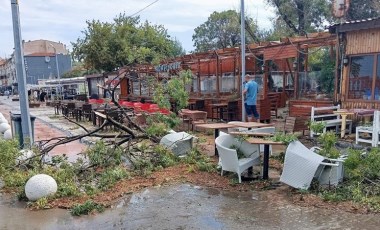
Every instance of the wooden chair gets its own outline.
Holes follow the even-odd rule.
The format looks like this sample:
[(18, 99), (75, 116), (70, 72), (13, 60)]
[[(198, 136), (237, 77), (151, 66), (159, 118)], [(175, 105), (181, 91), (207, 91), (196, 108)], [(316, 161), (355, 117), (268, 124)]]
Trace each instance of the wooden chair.
[(76, 114), (76, 119), (77, 121), (81, 121), (82, 119), (82, 117), (87, 119), (87, 121), (91, 121), (92, 111), (92, 105), (90, 104), (84, 104), (83, 103), (82, 108), (78, 109), (77, 113)]
[(237, 119), (238, 103), (238, 101), (229, 101), (227, 107), (222, 110), (222, 118), (223, 120), (232, 121)]
[(273, 115), (276, 119), (278, 115), (277, 107), (278, 109), (278, 104), (279, 96), (278, 94), (274, 94), (269, 96), (270, 104), (271, 118)]
[(195, 105), (195, 110), (199, 110), (203, 111), (205, 108), (205, 100), (196, 100)]
[(207, 123), (207, 112), (198, 112), (200, 113), (193, 114), (190, 121), (192, 127), (192, 131), (194, 131), (194, 127), (198, 124), (203, 124)]

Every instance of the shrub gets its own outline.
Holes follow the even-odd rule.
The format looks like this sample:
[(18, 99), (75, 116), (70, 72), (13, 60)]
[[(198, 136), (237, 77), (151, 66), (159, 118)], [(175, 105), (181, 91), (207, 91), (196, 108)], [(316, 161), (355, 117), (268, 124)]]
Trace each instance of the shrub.
[(16, 165), (16, 159), (19, 155), (20, 157), (20, 152), (18, 144), (18, 142), (16, 139), (10, 140), (5, 140), (0, 138), (0, 147), (1, 145), (0, 152), (0, 177), (8, 170), (9, 170), (13, 169)]
[(111, 148), (106, 146), (105, 142), (101, 141), (97, 141), (94, 146), (93, 146), (86, 151), (86, 154), (88, 157), (91, 165), (102, 166), (112, 166), (121, 164), (122, 160), (121, 158), (122, 156), (123, 150), (119, 147)]
[(91, 200), (87, 200), (84, 204), (78, 204), (73, 207), (70, 211), (71, 214), (75, 216), (86, 215), (94, 211), (101, 212), (103, 212), (105, 208), (104, 207), (104, 206), (95, 202)]
[(98, 186), (99, 189), (105, 190), (111, 187), (118, 181), (129, 176), (125, 168), (119, 166), (114, 168), (108, 169), (102, 173), (99, 179)]

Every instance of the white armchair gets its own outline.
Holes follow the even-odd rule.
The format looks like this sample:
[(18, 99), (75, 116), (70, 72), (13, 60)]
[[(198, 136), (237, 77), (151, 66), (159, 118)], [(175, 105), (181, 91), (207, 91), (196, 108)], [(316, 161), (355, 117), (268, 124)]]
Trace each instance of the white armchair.
[[(259, 146), (250, 144), (244, 141), (240, 142), (230, 135), (226, 134), (227, 135), (222, 135), (216, 138), (215, 142), (219, 153), (220, 159), (222, 165), (221, 174), (223, 177), (223, 171), (237, 172), (239, 179), (239, 183), (241, 183), (241, 173), (247, 169), (251, 167), (260, 163)], [(229, 148), (233, 145), (238, 146), (240, 151), (245, 155), (245, 158), (239, 159), (238, 158), (236, 149)]]
[[(304, 189), (308, 189), (313, 178), (317, 178), (321, 184), (331, 183), (329, 184), (337, 184), (339, 181), (340, 175), (332, 176), (333, 171), (330, 169), (334, 167), (339, 167), (339, 164), (335, 162), (331, 163), (325, 162), (326, 158), (314, 152), (306, 147), (299, 141), (294, 142), (290, 143), (286, 151), (284, 164), (283, 171), (280, 178), (280, 181), (286, 184), (295, 188)], [(335, 170), (339, 175), (340, 171)]]

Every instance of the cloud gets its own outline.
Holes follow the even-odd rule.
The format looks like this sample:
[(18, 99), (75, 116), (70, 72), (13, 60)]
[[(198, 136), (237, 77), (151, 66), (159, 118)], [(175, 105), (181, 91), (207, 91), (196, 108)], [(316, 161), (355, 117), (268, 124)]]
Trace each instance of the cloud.
[[(81, 31), (86, 28), (86, 20), (99, 20), (105, 22), (111, 22), (120, 13), (131, 15), (139, 11), (155, 0), (128, 0), (130, 1), (116, 0), (109, 1), (101, 0), (64, 0), (34, 0), (32, 1), (19, 1), (22, 37), (25, 40), (47, 39), (62, 42), (70, 47), (70, 42), (76, 41), (77, 38), (82, 36)], [(194, 28), (205, 22), (212, 12), (233, 9), (239, 10), (240, 6), (240, 1), (236, 0), (160, 0), (139, 13), (142, 21), (148, 20), (151, 23), (164, 25), (168, 30), (169, 34), (175, 37), (181, 42), (185, 49), (189, 51), (193, 49), (191, 40)], [(9, 0), (0, 0), (0, 29), (1, 33), (0, 46), (0, 56), (11, 53), (13, 49), (13, 35), (12, 26), (11, 5)], [(268, 17), (274, 15), (273, 10), (266, 6), (264, 0), (246, 1), (246, 12), (252, 17), (257, 20), (259, 25), (264, 28), (270, 27), (271, 23)]]

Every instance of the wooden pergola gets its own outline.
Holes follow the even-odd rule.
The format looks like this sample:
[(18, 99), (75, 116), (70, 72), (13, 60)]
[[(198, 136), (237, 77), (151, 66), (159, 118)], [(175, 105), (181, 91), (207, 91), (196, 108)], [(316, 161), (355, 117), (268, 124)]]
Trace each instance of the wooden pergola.
[[(151, 90), (143, 95), (144, 87), (143, 83), (146, 76), (154, 76), (161, 79), (177, 75), (180, 70), (185, 69), (191, 69), (193, 76), (193, 81), (190, 92), (191, 99), (197, 99), (201, 98), (206, 100), (206, 111), (209, 109), (207, 105), (211, 103), (214, 99), (229, 100), (232, 98), (241, 102), (242, 78), (241, 73), (241, 51), (239, 47), (235, 47), (184, 55), (176, 58), (164, 60), (160, 66), (142, 65), (138, 65), (130, 68), (128, 77), (124, 78), (121, 83), (121, 98), (134, 97), (138, 98), (143, 97), (149, 98), (152, 94)], [(258, 103), (259, 110), (265, 119), (270, 119), (269, 95), (274, 94), (278, 94), (281, 102), (278, 106), (285, 106), (286, 100), (299, 98), (299, 89), (298, 80), (299, 72), (307, 70), (308, 63), (307, 58), (307, 54), (309, 49), (318, 47), (327, 46), (331, 48), (332, 56), (336, 41), (336, 36), (326, 32), (312, 34), (302, 37), (285, 38), (275, 42), (264, 42), (246, 45), (246, 72), (261, 81), (261, 99)], [(268, 85), (271, 74), (272, 68), (275, 63), (277, 73), (282, 73), (283, 81), (282, 90), (279, 92), (272, 92)], [(290, 75), (294, 84), (290, 87), (286, 85), (287, 79)], [(296, 61), (301, 59), (305, 60), (303, 65), (295, 65)], [(241, 115), (241, 110), (236, 112)]]

